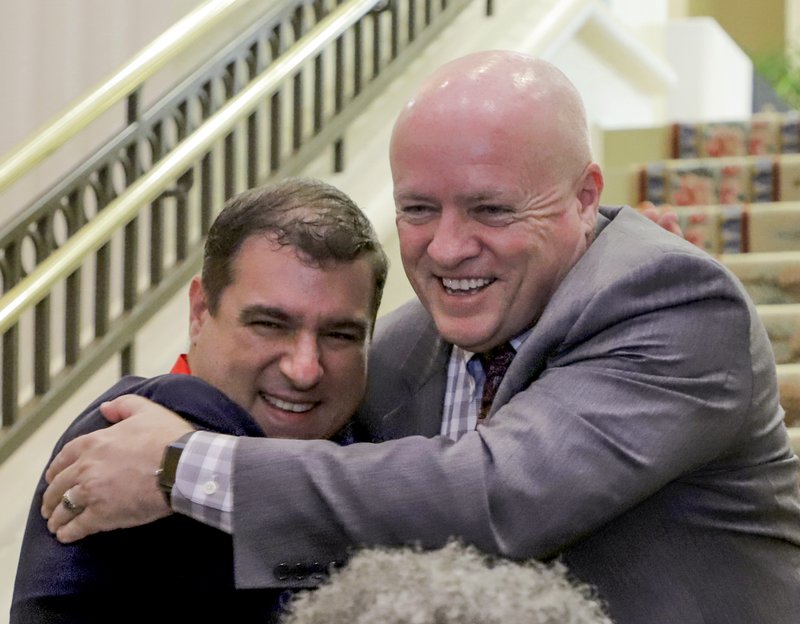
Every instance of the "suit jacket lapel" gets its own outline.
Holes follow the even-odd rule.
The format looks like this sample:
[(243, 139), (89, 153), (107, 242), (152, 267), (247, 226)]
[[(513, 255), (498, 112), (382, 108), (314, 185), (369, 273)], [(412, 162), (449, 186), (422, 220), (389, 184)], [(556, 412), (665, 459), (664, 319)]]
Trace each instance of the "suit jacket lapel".
[(431, 321), (420, 335), (416, 343), (400, 366), (401, 375), (411, 385), (408, 403), (393, 410), (386, 415), (384, 423), (392, 437), (398, 437), (419, 434), (430, 437), (439, 434), (441, 428), (442, 410), (446, 388), (446, 373), (451, 346), (442, 340)]
[[(588, 296), (584, 280), (580, 275), (584, 265), (592, 265), (591, 244), (588, 251), (568, 274), (553, 296), (512, 362), (497, 391), (489, 416), (537, 379), (546, 367), (549, 355), (557, 350), (572, 325), (573, 317), (581, 306), (574, 306), (575, 301), (581, 301), (580, 295)], [(598, 215), (595, 238), (607, 227), (616, 216), (620, 209), (603, 207)], [(565, 292), (570, 294), (564, 298)]]

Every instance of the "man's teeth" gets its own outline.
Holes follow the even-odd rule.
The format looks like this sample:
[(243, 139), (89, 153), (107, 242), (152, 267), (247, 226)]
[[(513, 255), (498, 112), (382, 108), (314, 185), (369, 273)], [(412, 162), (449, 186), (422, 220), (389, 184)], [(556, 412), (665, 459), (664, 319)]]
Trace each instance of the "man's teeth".
[(310, 410), (314, 407), (314, 403), (298, 403), (288, 402), (262, 393), (262, 397), (270, 404), (282, 410), (297, 413), (302, 413)]
[(491, 283), (494, 280), (483, 278), (457, 279), (443, 278), (442, 281), (445, 288), (452, 291), (467, 291), (479, 289)]

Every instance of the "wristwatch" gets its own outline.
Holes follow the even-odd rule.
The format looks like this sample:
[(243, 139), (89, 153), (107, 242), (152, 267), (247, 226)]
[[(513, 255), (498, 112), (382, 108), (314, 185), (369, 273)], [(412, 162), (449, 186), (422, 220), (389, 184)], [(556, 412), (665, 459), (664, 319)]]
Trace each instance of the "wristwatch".
[(157, 483), (165, 498), (167, 505), (171, 507), (171, 494), (175, 483), (178, 464), (182, 453), (190, 437), (196, 432), (194, 430), (183, 435), (179, 438), (168, 445), (165, 449), (160, 466), (156, 471)]

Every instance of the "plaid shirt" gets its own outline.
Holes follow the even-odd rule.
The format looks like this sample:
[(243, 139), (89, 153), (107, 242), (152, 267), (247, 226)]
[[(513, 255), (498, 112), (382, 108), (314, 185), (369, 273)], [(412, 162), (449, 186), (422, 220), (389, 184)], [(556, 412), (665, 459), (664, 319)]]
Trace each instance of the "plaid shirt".
[(228, 533), (232, 533), (232, 513), (233, 505), (232, 478), (233, 454), (238, 438), (233, 436), (202, 431), (198, 431), (190, 437), (181, 455), (176, 474), (176, 479), (171, 498), (173, 510), (193, 518), (203, 523), (220, 529)]
[[(172, 507), (174, 511), (191, 517), (205, 524), (222, 530), (228, 533), (232, 533), (232, 491), (231, 482), (233, 453), (238, 437), (202, 431), (198, 431), (190, 437), (180, 459), (171, 496)], [(172, 374), (192, 374), (186, 354), (180, 354), (170, 372)]]
[[(469, 431), (476, 429), (485, 378), (485, 372), (475, 353), (470, 352), (453, 345), (448, 365), (447, 382), (440, 435), (456, 440)], [(530, 330), (509, 341), (516, 352), (530, 333)]]
[(448, 365), (446, 390), (440, 434), (457, 441), (465, 432), (475, 429), (476, 425), (481, 393), (485, 377), (483, 369), (475, 354), (453, 345)]

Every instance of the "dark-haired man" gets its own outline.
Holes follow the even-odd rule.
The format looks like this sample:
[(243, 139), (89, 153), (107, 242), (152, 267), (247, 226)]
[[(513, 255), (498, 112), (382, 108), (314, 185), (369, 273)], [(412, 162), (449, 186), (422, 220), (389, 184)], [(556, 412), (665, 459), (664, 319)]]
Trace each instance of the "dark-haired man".
[[(188, 420), (175, 429), (176, 436), (197, 430), (195, 443), (209, 445), (218, 456), (226, 450), (213, 442), (210, 432), (241, 436), (285, 438), (331, 438), (343, 444), (350, 435), (346, 425), (364, 393), (368, 347), (387, 272), (386, 258), (367, 219), (345, 194), (319, 181), (296, 179), (246, 192), (230, 200), (212, 225), (206, 242), (202, 274), (190, 283), (190, 345), (169, 374), (149, 379), (126, 376), (92, 404), (71, 425), (56, 446), (55, 453), (76, 436), (109, 426), (98, 410), (101, 403), (127, 392), (167, 405)], [(11, 624), (173, 621), (268, 622), (279, 613), (280, 589), (235, 589), (231, 534), (176, 514), (147, 525), (102, 533), (75, 544), (61, 545), (48, 531), (40, 510), (46, 484), (43, 477), (35, 493), (22, 546), (11, 609)], [(79, 487), (65, 493), (62, 508), (78, 514)], [(203, 493), (212, 501), (215, 493), (213, 473), (204, 484)], [(325, 567), (317, 566), (308, 576), (319, 577)], [(137, 525), (135, 513), (127, 526)], [(161, 474), (162, 481), (175, 476)]]

